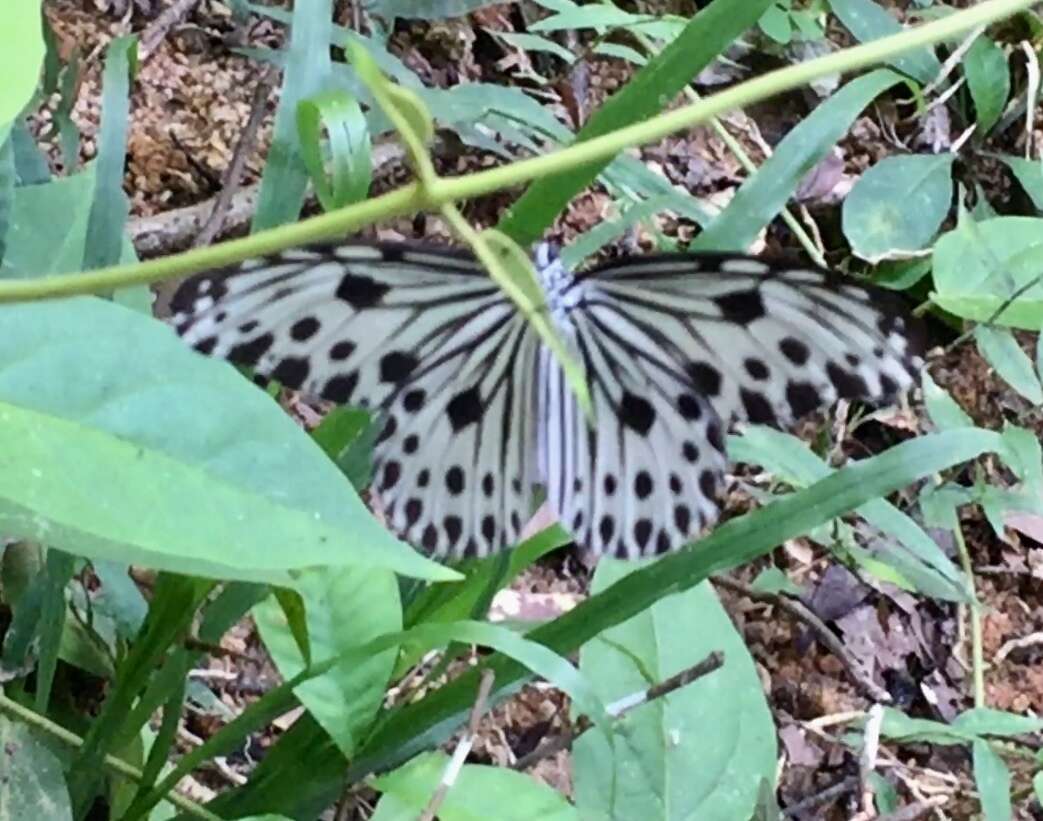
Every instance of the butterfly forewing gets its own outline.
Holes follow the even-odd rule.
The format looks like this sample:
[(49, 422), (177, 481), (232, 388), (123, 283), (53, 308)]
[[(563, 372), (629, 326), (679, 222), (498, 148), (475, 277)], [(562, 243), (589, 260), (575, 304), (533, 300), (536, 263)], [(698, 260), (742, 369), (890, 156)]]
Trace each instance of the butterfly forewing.
[(784, 426), (807, 413), (842, 398), (884, 401), (910, 386), (917, 368), (918, 329), (894, 311), (891, 295), (836, 281), (837, 277), (821, 270), (772, 266), (752, 258), (713, 255), (653, 257), (646, 263), (597, 268), (574, 283), (583, 295), (576, 308), (595, 317), (604, 333), (612, 332), (641, 354), (663, 357), (684, 370), (726, 424), (738, 420)]
[(584, 367), (596, 417), (592, 427), (578, 408), (557, 362), (473, 258), (466, 255), (400, 245), (349, 244), (298, 249), (185, 281), (173, 302), (177, 329), (197, 350), (237, 362), (314, 396), (371, 408), (383, 418), (383, 431), (375, 449), (374, 486), (392, 528), (410, 542), (437, 557), (482, 556), (515, 543), (531, 510), (533, 482), (542, 482), (562, 523), (579, 543), (592, 550), (630, 558), (676, 550), (716, 516), (715, 496), (725, 464), (723, 430), (734, 419), (782, 425), (839, 397), (884, 400), (910, 385), (919, 362), (909, 326), (869, 289), (833, 282), (825, 271), (776, 267), (742, 256), (672, 255), (612, 263), (575, 277), (543, 272), (548, 304), (564, 338)]

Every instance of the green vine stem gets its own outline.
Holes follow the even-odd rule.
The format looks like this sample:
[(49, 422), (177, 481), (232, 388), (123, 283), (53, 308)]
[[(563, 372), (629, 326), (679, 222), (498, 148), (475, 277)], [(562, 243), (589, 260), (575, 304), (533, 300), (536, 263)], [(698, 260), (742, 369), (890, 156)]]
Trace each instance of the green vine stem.
[[(48, 735), (69, 746), (79, 748), (83, 743), (83, 739), (40, 714), (11, 699), (0, 689), (0, 712), (5, 712), (37, 730)], [(207, 821), (221, 821), (220, 817), (212, 813), (199, 804), (171, 790), (163, 797), (187, 815)], [(105, 755), (104, 764), (114, 772), (138, 783), (142, 783), (144, 778), (142, 771), (119, 758), (112, 755)]]
[(610, 159), (624, 149), (653, 142), (724, 113), (803, 85), (825, 75), (844, 73), (884, 62), (909, 50), (933, 44), (1031, 8), (1034, 0), (987, 0), (977, 5), (900, 33), (760, 76), (693, 104), (558, 151), (463, 177), (431, 179), (422, 187), (415, 182), (381, 196), (339, 210), (235, 240), (139, 264), (115, 266), (87, 272), (0, 282), (0, 303), (107, 293), (117, 288), (172, 279), (203, 270), (224, 267), (252, 257), (345, 234), (375, 222), (424, 210), (439, 210), (443, 204), (476, 197), (585, 164)]

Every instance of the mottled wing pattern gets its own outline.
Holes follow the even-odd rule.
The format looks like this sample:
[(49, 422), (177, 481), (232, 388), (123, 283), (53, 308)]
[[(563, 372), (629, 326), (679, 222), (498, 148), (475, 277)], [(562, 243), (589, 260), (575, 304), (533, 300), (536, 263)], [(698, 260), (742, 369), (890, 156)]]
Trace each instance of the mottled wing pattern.
[(814, 269), (774, 267), (753, 258), (721, 255), (667, 255), (605, 265), (578, 276), (562, 293), (598, 414), (597, 429), (587, 431), (554, 363), (544, 362), (541, 383), (541, 469), (546, 477), (549, 496), (564, 523), (586, 546), (622, 557), (646, 556), (678, 548), (716, 517), (715, 493), (725, 462), (722, 428), (736, 420), (782, 426), (841, 397), (880, 402), (909, 387), (920, 364), (916, 326), (891, 309), (887, 296)]
[(375, 450), (374, 490), (379, 494), (390, 524), (406, 540), (437, 556), (483, 555), (514, 543), (530, 510), (534, 460), (533, 377), (538, 347), (536, 336), (472, 256), (394, 244), (346, 245), (299, 248), (226, 270), (195, 276), (181, 285), (172, 304), (177, 331), (199, 351), (245, 365), (290, 387), (329, 400), (371, 408), (383, 415), (385, 426)]

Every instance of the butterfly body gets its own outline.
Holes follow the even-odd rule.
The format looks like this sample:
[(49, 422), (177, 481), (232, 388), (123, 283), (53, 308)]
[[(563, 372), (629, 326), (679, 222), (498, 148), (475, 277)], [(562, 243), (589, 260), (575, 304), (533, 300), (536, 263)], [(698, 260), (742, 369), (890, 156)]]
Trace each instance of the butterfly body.
[(631, 558), (676, 550), (716, 517), (716, 494), (725, 465), (724, 431), (735, 420), (782, 425), (841, 396), (883, 402), (910, 385), (919, 362), (911, 323), (880, 305), (880, 296), (859, 286), (839, 284), (823, 270), (777, 267), (749, 257), (721, 255), (661, 255), (613, 263), (574, 276), (552, 259), (538, 266), (548, 311), (570, 351), (583, 366), (594, 410), (594, 425), (588, 424), (557, 362), (522, 316), (471, 256), (413, 246), (349, 244), (298, 249), (185, 281), (173, 302), (177, 330), (199, 351), (238, 362), (314, 396), (371, 408), (384, 417), (383, 430), (374, 452), (374, 489), (382, 499), (389, 524), (408, 541), (436, 557), (481, 556), (515, 543), (532, 508), (533, 484), (542, 484), (560, 520), (576, 541), (599, 552)]

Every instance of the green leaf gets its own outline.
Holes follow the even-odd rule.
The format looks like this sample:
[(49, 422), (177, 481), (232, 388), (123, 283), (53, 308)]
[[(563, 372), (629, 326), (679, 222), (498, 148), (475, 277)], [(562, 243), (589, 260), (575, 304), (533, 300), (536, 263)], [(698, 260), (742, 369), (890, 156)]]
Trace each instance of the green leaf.
[[(603, 633), (582, 647), (580, 669), (594, 682), (603, 701), (610, 702), (636, 694), (702, 660), (713, 651), (724, 652), (724, 666), (665, 697), (633, 709), (615, 723), (615, 744), (599, 734), (587, 733), (573, 744), (572, 761), (575, 801), (584, 817), (627, 818), (748, 818), (756, 802), (761, 778), (773, 779), (776, 765), (776, 738), (774, 725), (752, 658), (710, 586), (704, 583), (679, 595), (663, 599), (644, 612)], [(602, 559), (595, 574), (592, 592), (598, 593), (636, 568), (633, 563)], [(684, 624), (700, 626), (697, 631), (677, 629)]]
[(30, 100), (37, 86), (45, 52), (41, 23), (41, 0), (8, 0), (0, 14), (0, 76), (5, 80), (0, 85), (0, 130), (14, 120)]
[(974, 780), (980, 797), (985, 821), (1011, 821), (1013, 814), (1010, 794), (1011, 776), (1004, 762), (985, 740), (977, 739), (972, 743)]
[(311, 433), (313, 439), (339, 468), (355, 489), (360, 492), (369, 486), (372, 476), (372, 453), (379, 431), (379, 423), (374, 423), (369, 412), (349, 406), (338, 406), (323, 418), (321, 422)]
[(1008, 166), (1016, 179), (1028, 195), (1037, 211), (1043, 211), (1043, 167), (1039, 160), (1032, 160), (1011, 155), (994, 155)]
[[(438, 818), (442, 821), (473, 821), (484, 818), (500, 821), (529, 821), (533, 819), (549, 819), (553, 821), (578, 821), (582, 816), (560, 793), (529, 775), (500, 767), (469, 764), (463, 766), (457, 779), (438, 808)], [(373, 786), (383, 793), (372, 821), (406, 820), (419, 817), (437, 789), (450, 759), (445, 753), (432, 752), (418, 756), (398, 769), (373, 780)]]
[[(891, 538), (876, 549), (876, 569), (881, 561), (894, 566), (905, 576), (916, 575), (918, 589), (931, 595), (953, 601), (967, 601), (966, 580), (941, 549), (914, 520), (884, 499), (876, 499), (862, 505), (856, 510), (866, 521)], [(729, 454), (734, 460), (764, 465), (776, 475), (797, 487), (805, 487), (829, 475), (832, 469), (797, 437), (764, 426), (748, 426), (741, 437), (729, 437)], [(864, 558), (873, 558), (868, 552)]]
[(965, 54), (962, 63), (969, 91), (975, 107), (979, 137), (985, 137), (999, 119), (1005, 107), (1010, 91), (1010, 78), (1007, 58), (1002, 48), (985, 36), (979, 36)]
[(137, 56), (137, 37), (123, 36), (113, 40), (107, 48), (102, 81), (102, 114), (95, 171), (95, 185), (87, 223), (86, 240), (82, 262), (83, 271), (118, 264), (124, 247), (124, 230), (129, 210), (129, 202), (123, 189), (123, 183), (129, 113), (130, 82), (136, 72)]
[[(40, 184), (19, 186), (15, 191), (5, 262), (17, 270), (22, 277), (34, 277), (48, 274), (77, 272), (82, 269), (88, 235), (88, 226), (95, 186), (97, 163), (91, 163), (79, 173)], [(132, 263), (137, 259), (133, 246), (125, 236), (122, 241), (121, 263)]]
[[(401, 630), (401, 613), (396, 580), (391, 573), (377, 569), (348, 567), (306, 570), (295, 577), (294, 588), (304, 602), (309, 645), (313, 660), (319, 662), (342, 655), (347, 659), (322, 674), (299, 685), (294, 692), (348, 758), (352, 756), (383, 700), (387, 683), (396, 655), (395, 648), (373, 655), (361, 663), (349, 653), (378, 636)], [(272, 596), (253, 608), (254, 621), (283, 679), (291, 679), (306, 667), (285, 615)]]
[(0, 339), (0, 449), (13, 455), (0, 475), (0, 520), (8, 537), (36, 538), (81, 555), (229, 579), (280, 580), (287, 569), (327, 565), (364, 564), (428, 578), (457, 579), (456, 573), (423, 558), (379, 525), (336, 469), (307, 436), (265, 394), (249, 384), (229, 365), (197, 356), (160, 323), (99, 299), (80, 299), (0, 307), (5, 334)]
[(937, 385), (926, 371), (922, 375), (922, 389), (926, 408), (929, 416), (935, 427), (943, 431), (964, 428), (974, 428), (975, 424), (969, 416), (952, 398), (946, 391)]
[[(926, 476), (1000, 446), (1000, 436), (990, 431), (966, 429), (944, 433), (922, 436), (895, 447), (882, 454), (847, 466), (810, 488), (780, 500), (768, 508), (725, 523), (701, 540), (696, 548), (667, 556), (639, 569), (552, 622), (529, 632), (528, 637), (559, 653), (569, 653), (604, 630), (631, 618), (665, 596), (689, 589), (716, 572), (735, 567), (862, 504)], [(350, 768), (347, 779), (394, 765), (429, 745), (441, 743), (469, 715), (479, 673), (469, 672), (415, 704), (396, 709), (371, 737)], [(528, 676), (526, 670), (502, 656), (493, 656), (485, 664), (496, 673), (494, 692), (500, 698)]]
[(764, 13), (758, 22), (760, 29), (771, 39), (782, 45), (786, 45), (792, 40), (793, 32), (790, 16), (785, 9), (781, 8), (776, 4), (772, 4)]
[(24, 819), (46, 819), (50, 821), (72, 821), (73, 816), (61, 761), (38, 736), (25, 725), (10, 719), (0, 710), (0, 753), (3, 757), (3, 776), (0, 780), (0, 821), (20, 821)]
[(858, 180), (844, 202), (842, 216), (844, 233), (856, 255), (873, 262), (898, 254), (921, 250), (930, 244), (950, 209), (952, 198), (952, 154), (886, 157), (867, 170)]
[[(369, 131), (358, 100), (344, 92), (336, 90), (299, 102), (297, 113), (298, 132), (301, 154), (323, 209), (329, 211), (363, 200), (367, 196), (372, 179)], [(324, 128), (328, 137), (329, 161), (332, 173), (327, 174), (322, 153), (322, 132)]]
[(943, 235), (935, 245), (933, 253), (935, 290), (931, 299), (942, 308), (966, 319), (1038, 331), (1043, 323), (1043, 219), (1022, 217), (1002, 217), (979, 223), (963, 220), (957, 228)]
[(371, 7), (367, 7), (368, 12), (390, 21), (396, 18), (427, 20), (439, 20), (464, 16), (476, 10), (493, 4), (499, 0), (374, 0)]
[(0, 264), (4, 260), (6, 253), (7, 234), (10, 227), (17, 176), (13, 144), (13, 140), (9, 133), (6, 139), (0, 136)]
[(1032, 781), (1034, 794), (1037, 802), (1043, 805), (1043, 771), (1037, 771), (1034, 775)]
[[(876, 3), (871, 0), (829, 0), (831, 9), (845, 26), (860, 42), (865, 43), (901, 32), (904, 28), (898, 21)], [(940, 75), (941, 65), (934, 53), (926, 48), (920, 48), (895, 57), (888, 61), (892, 67), (924, 84), (929, 83)]]
[(921, 742), (944, 745), (964, 744), (975, 740), (975, 735), (961, 730), (953, 726), (932, 720), (912, 718), (893, 708), (885, 707), (883, 721), (881, 727), (881, 737), (904, 743)]
[(963, 732), (978, 735), (986, 735), (1008, 737), (1043, 732), (1043, 719), (1031, 716), (1026, 716), (995, 709), (982, 707), (970, 709), (962, 713), (953, 720), (952, 726)]
[[(646, 119), (663, 109), (695, 76), (744, 31), (754, 24), (771, 0), (714, 0), (695, 16), (673, 42), (641, 69), (626, 86), (610, 98), (594, 113), (576, 136), (576, 143)], [(555, 217), (578, 192), (589, 186), (608, 165), (608, 161), (598, 161), (553, 177), (535, 181), (500, 222), (499, 229), (513, 238), (519, 245), (526, 246), (539, 239)], [(589, 12), (606, 13), (607, 6), (583, 6)]]
[(995, 369), (997, 374), (1021, 395), (1037, 405), (1043, 404), (1043, 387), (1033, 368), (1033, 363), (1009, 330), (1002, 328), (980, 325), (975, 328), (975, 337), (978, 349), (986, 361)]
[(296, 124), (297, 106), (300, 101), (314, 96), (327, 89), (330, 78), (330, 44), (333, 13), (331, 0), (299, 0), (294, 4), (289, 46), (285, 56), (283, 79), (266, 165), (263, 173), (256, 211), (252, 223), (252, 232), (294, 221), (298, 217), (307, 186), (308, 174), (302, 157)]
[(771, 157), (741, 186), (725, 209), (706, 230), (699, 234), (690, 246), (691, 250), (744, 251), (753, 243), (760, 231), (780, 213), (809, 171), (825, 158), (865, 107), (882, 92), (901, 81), (901, 76), (882, 68), (852, 80), (819, 106), (788, 133), (774, 150)]
[(779, 568), (772, 566), (760, 571), (749, 587), (754, 591), (772, 594), (785, 593), (794, 596), (801, 596), (801, 588), (797, 585)]

